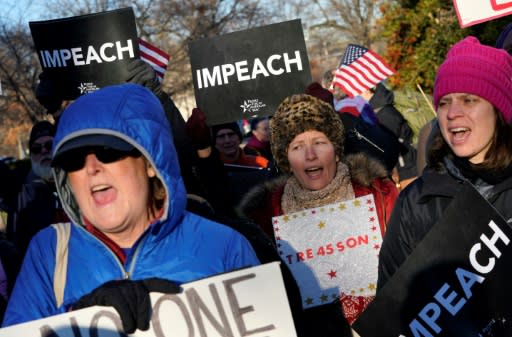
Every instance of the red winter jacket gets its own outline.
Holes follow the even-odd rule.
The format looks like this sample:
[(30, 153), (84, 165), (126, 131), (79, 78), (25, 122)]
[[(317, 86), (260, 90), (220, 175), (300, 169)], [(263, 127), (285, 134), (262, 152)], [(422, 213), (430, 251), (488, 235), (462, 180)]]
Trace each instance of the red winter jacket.
[[(387, 172), (383, 166), (377, 161), (360, 154), (348, 155), (346, 159), (350, 171), (355, 197), (360, 197), (372, 193), (374, 198), (382, 235), (384, 235), (387, 224), (392, 210), (398, 195), (398, 191), (395, 185), (387, 176)], [(283, 215), (283, 211), (281, 207), (281, 198), (283, 194), (285, 184), (288, 177), (281, 177), (269, 182), (268, 182), (249, 191), (241, 201), (237, 209), (239, 215), (250, 218), (255, 222), (259, 224), (269, 237), (274, 238), (274, 233), (272, 222), (272, 217)], [(374, 297), (350, 296), (344, 296), (340, 299), (345, 317), (349, 323), (352, 323), (364, 310)]]

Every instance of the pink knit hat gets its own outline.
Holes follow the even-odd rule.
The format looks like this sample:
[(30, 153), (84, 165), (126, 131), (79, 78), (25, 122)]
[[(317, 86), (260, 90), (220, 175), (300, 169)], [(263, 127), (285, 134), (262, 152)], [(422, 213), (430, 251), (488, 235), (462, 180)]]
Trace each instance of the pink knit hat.
[(485, 99), (495, 106), (502, 114), (507, 123), (512, 123), (512, 57), (504, 50), (480, 44), (479, 40), (473, 36), (469, 36), (452, 46), (447, 55), (445, 60), (438, 69), (434, 87), (434, 103), (437, 110), (440, 99), (444, 96), (451, 93), (470, 93), (481, 97)]

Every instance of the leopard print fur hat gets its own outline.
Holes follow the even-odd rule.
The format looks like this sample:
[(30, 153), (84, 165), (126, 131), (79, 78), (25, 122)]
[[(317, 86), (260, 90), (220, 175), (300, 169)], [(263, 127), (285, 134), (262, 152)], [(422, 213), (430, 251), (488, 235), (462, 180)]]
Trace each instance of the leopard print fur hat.
[(339, 116), (333, 109), (331, 105), (315, 97), (305, 94), (297, 94), (285, 98), (278, 107), (276, 112), (270, 120), (271, 136), (271, 149), (277, 164), (281, 170), (287, 173), (291, 173), (290, 167), (287, 154), (289, 145), (296, 136), (306, 131), (314, 130), (323, 132), (334, 145), (336, 154), (339, 158), (343, 158), (344, 134), (344, 128), (341, 120)]

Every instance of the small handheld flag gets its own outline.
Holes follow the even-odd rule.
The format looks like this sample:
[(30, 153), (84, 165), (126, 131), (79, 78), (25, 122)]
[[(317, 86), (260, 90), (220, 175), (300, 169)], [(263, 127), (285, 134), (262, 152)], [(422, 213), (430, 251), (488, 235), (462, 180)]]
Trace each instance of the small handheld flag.
[(354, 97), (371, 88), (383, 80), (396, 73), (379, 55), (368, 49), (359, 45), (349, 44), (345, 51), (338, 69), (335, 71), (332, 85), (339, 87), (350, 97)]
[(156, 47), (145, 41), (139, 38), (139, 42), (140, 56), (142, 60), (148, 63), (152, 66), (155, 71), (160, 82), (162, 81), (170, 58), (170, 55)]

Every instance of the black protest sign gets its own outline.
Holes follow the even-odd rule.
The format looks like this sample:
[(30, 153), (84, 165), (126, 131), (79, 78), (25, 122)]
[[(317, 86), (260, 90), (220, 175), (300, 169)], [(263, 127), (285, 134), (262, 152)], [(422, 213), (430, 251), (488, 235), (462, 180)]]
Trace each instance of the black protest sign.
[(510, 285), (510, 269), (512, 265), (512, 251), (510, 241), (512, 237), (512, 230), (494, 208), (471, 187), (452, 201), (440, 220), (429, 232), (397, 272), (377, 294), (376, 298), (353, 325), (354, 330), (362, 337), (393, 336), (512, 336), (512, 289)]
[(83, 94), (108, 85), (124, 82), (128, 74), (126, 68), (127, 60), (140, 57), (134, 16), (132, 8), (122, 8), (124, 9), (46, 21), (29, 22), (31, 32), (41, 65), (47, 77), (56, 87), (57, 93), (64, 99), (74, 99)]
[(311, 81), (310, 68), (300, 19), (280, 23), (199, 40), (189, 43), (189, 54), (197, 106), (206, 113), (208, 125), (213, 125), (243, 119), (272, 115), (281, 101), (291, 94), (302, 93)]

